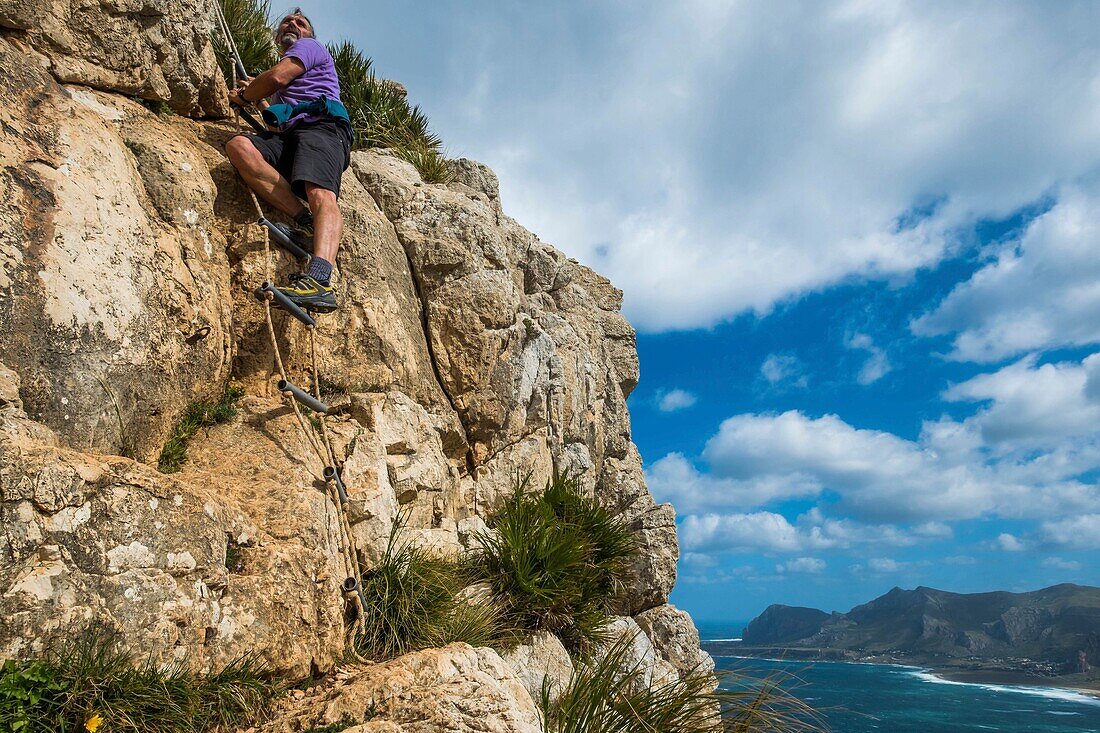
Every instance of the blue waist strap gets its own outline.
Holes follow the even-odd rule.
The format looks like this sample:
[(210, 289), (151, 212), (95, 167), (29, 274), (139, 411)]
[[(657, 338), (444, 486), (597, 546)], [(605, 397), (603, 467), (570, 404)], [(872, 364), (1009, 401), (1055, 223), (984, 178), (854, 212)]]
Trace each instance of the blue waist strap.
[(307, 114), (330, 117), (345, 122), (350, 128), (351, 124), (350, 117), (346, 108), (341, 102), (323, 96), (317, 99), (292, 105), (284, 103), (270, 105), (262, 111), (262, 117), (267, 124), (276, 127), (281, 127), (294, 117), (300, 114)]

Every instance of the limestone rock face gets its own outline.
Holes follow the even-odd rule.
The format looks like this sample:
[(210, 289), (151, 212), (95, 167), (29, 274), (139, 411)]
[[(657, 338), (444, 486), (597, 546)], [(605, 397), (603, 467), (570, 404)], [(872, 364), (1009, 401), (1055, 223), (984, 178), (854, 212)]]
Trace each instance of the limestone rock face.
[(306, 696), (281, 714), (278, 721), (262, 728), (265, 733), (306, 730), (348, 720), (367, 723), (361, 730), (380, 733), (392, 731), (407, 733), (541, 733), (538, 711), (530, 695), (505, 662), (491, 649), (453, 644), (447, 647), (408, 654), (385, 663), (352, 669), (341, 673), (337, 684)]
[(218, 69), (209, 35), (214, 22), (213, 0), (94, 0), (76, 3), (65, 0), (1, 0), (0, 5), (0, 27), (19, 31), (14, 35), (30, 47), (34, 66), (45, 65), (58, 81), (114, 91), (167, 103), (176, 113), (192, 116), (225, 116), (228, 112), (225, 84)]
[(663, 605), (648, 610), (636, 616), (635, 620), (658, 651), (661, 657), (681, 673), (693, 670), (710, 673), (714, 671), (714, 662), (710, 655), (701, 649), (699, 634), (689, 614), (671, 605)]
[(548, 685), (551, 701), (555, 700), (568, 684), (574, 669), (570, 656), (560, 640), (549, 632), (542, 631), (534, 633), (530, 639), (504, 654), (504, 659), (512, 668), (534, 700), (540, 699), (544, 684)]
[(213, 210), (216, 191), (207, 169), (206, 150), (184, 125), (169, 124), (121, 97), (62, 87), (27, 61), (6, 39), (0, 37), (0, 66), (7, 70), (0, 80), (6, 102), (0, 112), (0, 292), (0, 358), (22, 375), (22, 399), (30, 417), (49, 425), (74, 448), (155, 457), (181, 408), (196, 397), (213, 395), (229, 375), (233, 349), (228, 262)]
[[(297, 676), (331, 666), (342, 652), (343, 622), (334, 595), (343, 576), (332, 513), (302, 467), (294, 477), (295, 461), (246, 473), (241, 456), (279, 451), (267, 435), (284, 433), (284, 446), (294, 450), (295, 434), (284, 407), (257, 399), (248, 405), (239, 425), (224, 426), (213, 439), (191, 449), (201, 455), (183, 473), (171, 478), (130, 459), (90, 455), (61, 447), (53, 436), (11, 407), (0, 412), (0, 488), (0, 657), (26, 657), (94, 622), (116, 631), (138, 656), (187, 665), (198, 670), (215, 670), (253, 649), (275, 668)], [(233, 459), (206, 471), (215, 450)], [(221, 444), (215, 438), (233, 433), (234, 440)], [(263, 427), (255, 432), (246, 427), (249, 422)]]
[(677, 670), (659, 654), (650, 639), (635, 620), (629, 617), (615, 617), (608, 626), (608, 641), (595, 653), (597, 658), (606, 656), (612, 644), (624, 642), (629, 645), (623, 664), (625, 670), (636, 670), (640, 673), (635, 680), (635, 685), (644, 688), (650, 688), (670, 683), (680, 678)]

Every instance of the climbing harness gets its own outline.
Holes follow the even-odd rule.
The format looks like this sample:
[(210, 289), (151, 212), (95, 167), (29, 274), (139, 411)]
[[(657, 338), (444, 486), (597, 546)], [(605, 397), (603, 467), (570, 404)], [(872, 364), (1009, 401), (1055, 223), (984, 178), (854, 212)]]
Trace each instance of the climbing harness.
[[(355, 623), (347, 629), (346, 644), (354, 655), (354, 636), (364, 632), (366, 600), (360, 584), (361, 570), (346, 510), (349, 499), (326, 425), (326, 418), (329, 408), (321, 399), (316, 343), (316, 320), (275, 286), (271, 239), (299, 259), (309, 259), (310, 254), (297, 245), (283, 230), (266, 218), (256, 193), (248, 188), (264, 237), (264, 282), (254, 293), (264, 308), (266, 326), (279, 378), (277, 389), (283, 395), (288, 396), (300, 429), (323, 467), (322, 475), (326, 489), (326, 498), (337, 509), (337, 543), (340, 548), (346, 578), (341, 584), (340, 590), (347, 607), (354, 609)], [(302, 389), (291, 382), (284, 364), (273, 323), (272, 307), (275, 303), (306, 327), (309, 339), (312, 392)], [(238, 75), (247, 76), (219, 2), (215, 0), (214, 4), (221, 32), (227, 40), (233, 62), (232, 82), (235, 89)], [(317, 415), (320, 437), (299, 406), (305, 406)], [(263, 129), (246, 111), (234, 105), (239, 120), (244, 117), (254, 128)]]

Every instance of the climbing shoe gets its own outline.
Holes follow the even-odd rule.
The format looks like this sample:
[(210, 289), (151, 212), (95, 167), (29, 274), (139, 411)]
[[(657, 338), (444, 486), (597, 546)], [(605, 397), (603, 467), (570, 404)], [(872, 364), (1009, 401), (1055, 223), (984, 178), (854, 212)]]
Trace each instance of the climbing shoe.
[(278, 288), (281, 292), (302, 309), (315, 313), (329, 313), (335, 311), (337, 307), (334, 290), (330, 285), (323, 285), (310, 276), (303, 274), (291, 274), (289, 286)]

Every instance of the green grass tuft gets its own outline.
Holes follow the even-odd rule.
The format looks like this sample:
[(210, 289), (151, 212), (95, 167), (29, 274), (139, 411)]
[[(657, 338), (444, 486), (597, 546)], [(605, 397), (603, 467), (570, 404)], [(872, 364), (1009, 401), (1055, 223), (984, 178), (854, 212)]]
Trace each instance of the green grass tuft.
[(218, 401), (213, 403), (198, 401), (189, 404), (167, 443), (163, 447), (158, 460), (158, 470), (164, 473), (174, 473), (179, 471), (186, 458), (187, 445), (199, 429), (226, 422), (234, 418), (237, 413), (236, 404), (244, 394), (244, 389), (229, 383)]
[(394, 523), (384, 555), (377, 564), (362, 575), (362, 588), (366, 602), (364, 611), (365, 629), (357, 643), (359, 653), (374, 660), (388, 659), (410, 652), (460, 641), (476, 646), (490, 646), (509, 642), (516, 635), (495, 607), (464, 600), (458, 595), (469, 580), (458, 563), (436, 557), (423, 549), (397, 539), (403, 518)]
[(91, 631), (69, 646), (38, 661), (6, 661), (0, 669), (0, 718), (13, 733), (80, 733), (99, 727), (101, 733), (143, 732), (148, 733), (189, 733), (193, 731), (228, 730), (255, 722), (282, 685), (253, 658), (247, 657), (234, 662), (215, 675), (200, 678), (177, 667), (163, 667), (148, 663), (135, 666), (110, 633)]
[(517, 481), (515, 493), (488, 522), (490, 530), (480, 536), (481, 549), (475, 552), (470, 564), (480, 579), (488, 582), (509, 623), (524, 629), (545, 629), (558, 635), (570, 650), (581, 651), (604, 640), (604, 631), (614, 602), (622, 590), (622, 579), (635, 548), (631, 533), (592, 498), (584, 496), (577, 480), (567, 476), (557, 476), (540, 492), (529, 492), (525, 481)]
[(775, 679), (747, 684), (737, 691), (715, 690), (715, 677), (702, 671), (687, 671), (678, 680), (648, 687), (642, 682), (644, 668), (630, 662), (632, 639), (625, 637), (611, 645), (602, 657), (579, 661), (567, 686), (551, 704), (549, 688), (544, 688), (540, 703), (547, 733), (762, 733), (801, 733), (820, 730), (820, 720), (806, 705), (783, 690)]

